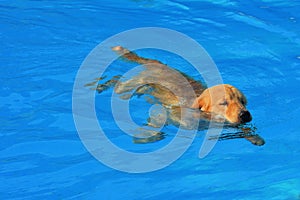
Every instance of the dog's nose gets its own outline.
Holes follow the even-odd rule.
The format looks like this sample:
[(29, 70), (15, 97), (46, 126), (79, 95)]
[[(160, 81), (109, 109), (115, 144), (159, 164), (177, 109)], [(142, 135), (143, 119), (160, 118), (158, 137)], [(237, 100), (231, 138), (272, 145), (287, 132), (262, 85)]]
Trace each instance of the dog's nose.
[(250, 122), (252, 119), (252, 117), (249, 111), (245, 110), (242, 110), (244, 111), (241, 111), (239, 117), (242, 123)]

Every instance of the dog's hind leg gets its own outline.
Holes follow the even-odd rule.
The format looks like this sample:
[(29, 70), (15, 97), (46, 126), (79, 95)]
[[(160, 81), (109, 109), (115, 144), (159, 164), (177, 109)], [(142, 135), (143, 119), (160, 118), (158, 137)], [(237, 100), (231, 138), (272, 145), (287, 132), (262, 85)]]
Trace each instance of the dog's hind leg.
[(96, 90), (99, 92), (97, 93), (101, 93), (106, 90), (110, 88), (110, 87), (114, 87), (118, 82), (121, 77), (120, 75), (116, 76), (115, 76), (111, 79), (102, 84), (99, 83), (96, 88)]

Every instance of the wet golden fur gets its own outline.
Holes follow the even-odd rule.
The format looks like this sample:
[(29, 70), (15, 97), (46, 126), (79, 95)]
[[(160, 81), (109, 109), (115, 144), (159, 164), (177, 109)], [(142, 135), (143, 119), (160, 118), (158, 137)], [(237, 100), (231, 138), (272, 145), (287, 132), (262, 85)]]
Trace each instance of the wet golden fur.
[[(153, 104), (157, 102), (164, 107), (165, 112), (159, 113), (148, 118), (147, 126), (156, 127), (160, 127), (168, 124), (172, 124), (184, 129), (206, 129), (208, 121), (223, 122), (229, 122), (229, 125), (235, 127), (240, 124), (251, 121), (252, 117), (246, 108), (247, 101), (243, 93), (233, 86), (226, 84), (217, 85), (209, 88), (185, 74), (169, 67), (159, 61), (142, 57), (120, 46), (116, 46), (111, 49), (116, 52), (123, 58), (129, 61), (135, 62), (142, 65), (143, 69), (133, 76), (122, 79), (122, 76), (114, 76), (103, 84), (98, 84), (96, 90), (100, 93), (109, 88), (114, 86), (114, 91), (119, 94), (122, 99), (128, 99), (135, 95), (147, 95), (154, 98), (148, 98), (147, 101)], [(221, 134), (218, 140), (244, 138), (253, 144), (261, 146), (265, 144), (265, 140), (255, 133), (256, 128), (249, 128), (241, 126), (238, 133)], [(162, 133), (151, 130), (142, 129), (142, 135), (147, 135), (151, 137), (134, 138), (134, 143), (143, 143), (154, 142), (164, 138)], [(90, 86), (105, 78), (100, 78), (93, 82), (85, 85)]]
[(238, 124), (251, 121), (252, 117), (246, 108), (247, 101), (243, 93), (233, 86), (226, 84), (217, 85), (206, 89), (201, 83), (178, 71), (173, 69), (157, 60), (149, 59), (141, 57), (134, 53), (120, 46), (117, 46), (112, 49), (124, 58), (131, 61), (144, 65), (145, 70), (130, 79), (123, 82), (118, 82), (115, 88), (115, 92), (121, 94), (136, 89), (136, 93), (145, 94), (149, 94), (154, 97), (163, 105), (167, 107), (175, 107), (198, 109), (198, 108), (202, 111), (212, 113), (224, 118), (228, 122)]

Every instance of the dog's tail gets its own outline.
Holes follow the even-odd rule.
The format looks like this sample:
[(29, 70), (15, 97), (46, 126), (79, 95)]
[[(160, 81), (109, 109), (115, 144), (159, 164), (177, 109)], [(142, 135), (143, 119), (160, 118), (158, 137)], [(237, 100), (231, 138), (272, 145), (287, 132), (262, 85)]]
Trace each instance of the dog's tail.
[(130, 61), (135, 62), (141, 64), (164, 64), (157, 60), (151, 59), (150, 59), (138, 56), (137, 54), (132, 52), (127, 49), (122, 47), (123, 46), (116, 46), (111, 49), (116, 52), (124, 58)]

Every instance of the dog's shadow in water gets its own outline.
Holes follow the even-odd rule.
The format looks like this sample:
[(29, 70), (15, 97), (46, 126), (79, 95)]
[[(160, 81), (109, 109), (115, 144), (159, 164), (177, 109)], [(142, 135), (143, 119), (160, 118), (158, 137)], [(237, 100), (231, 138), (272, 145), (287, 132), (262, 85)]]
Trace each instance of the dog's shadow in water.
[[(236, 139), (245, 139), (252, 143), (253, 145), (260, 146), (264, 145), (265, 143), (264, 139), (259, 135), (254, 132), (251, 128), (245, 128), (247, 129), (246, 134), (242, 129), (242, 131), (223, 133), (219, 135), (210, 136), (207, 140), (216, 140), (220, 141)], [(157, 131), (145, 129), (141, 128), (140, 133), (133, 137), (133, 143), (138, 144), (145, 144), (150, 143), (157, 142), (166, 138), (169, 135), (164, 132)]]

